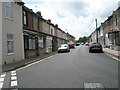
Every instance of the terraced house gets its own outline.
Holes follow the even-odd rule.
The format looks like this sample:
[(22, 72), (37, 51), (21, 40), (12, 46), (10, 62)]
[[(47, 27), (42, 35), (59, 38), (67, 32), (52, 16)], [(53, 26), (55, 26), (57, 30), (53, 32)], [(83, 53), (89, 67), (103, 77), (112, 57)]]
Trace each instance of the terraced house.
[(21, 2), (17, 2), (14, 0), (10, 0), (6, 2), (6, 0), (3, 1), (5, 2), (1, 1), (0, 2), (0, 21), (1, 19), (0, 24), (0, 65), (7, 64), (22, 60), (24, 59), (24, 50), (23, 39), (23, 35), (22, 30), (23, 32), (22, 25), (22, 5), (25, 4)]
[(112, 15), (111, 15), (106, 19), (108, 20), (106, 20), (102, 23), (101, 23), (100, 27), (99, 27), (91, 34), (89, 38), (90, 40), (88, 41), (93, 42), (97, 42), (97, 38), (98, 40), (98, 42), (102, 44), (104, 47), (104, 48), (108, 48), (116, 51), (120, 51), (120, 7), (118, 7), (117, 10), (113, 11)]
[(55, 26), (52, 22), (51, 24), (51, 19), (47, 20), (42, 17), (41, 12), (36, 12), (38, 13), (33, 12), (33, 10), (26, 7), (22, 1), (16, 2), (16, 0), (7, 0), (7, 2), (3, 1), (5, 2), (0, 1), (0, 18), (1, 22), (0, 23), (0, 65), (12, 63), (23, 60), (26, 58), (30, 58), (44, 55), (46, 53), (50, 53), (56, 51), (59, 45), (65, 43), (67, 43), (67, 33), (60, 29), (57, 24)]

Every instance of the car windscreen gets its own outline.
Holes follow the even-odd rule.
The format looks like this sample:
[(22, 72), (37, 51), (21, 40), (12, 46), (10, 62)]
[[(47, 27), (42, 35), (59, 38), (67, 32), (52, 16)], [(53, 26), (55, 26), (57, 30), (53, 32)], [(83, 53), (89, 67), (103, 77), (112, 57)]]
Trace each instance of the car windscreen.
[(59, 47), (67, 47), (67, 45), (62, 45)]
[(94, 43), (89, 46), (100, 46), (102, 45), (98, 43)]

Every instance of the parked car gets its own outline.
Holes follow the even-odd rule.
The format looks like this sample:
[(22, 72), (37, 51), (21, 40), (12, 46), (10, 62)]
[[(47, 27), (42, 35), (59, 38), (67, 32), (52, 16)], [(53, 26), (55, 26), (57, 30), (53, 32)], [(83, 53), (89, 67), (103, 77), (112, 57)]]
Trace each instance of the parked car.
[(67, 44), (63, 44), (59, 46), (61, 47), (58, 48), (58, 53), (65, 52), (70, 52), (70, 49), (68, 45)]
[(69, 44), (69, 48), (71, 49), (72, 47), (74, 50), (75, 46), (74, 44)]
[(81, 45), (84, 45), (84, 43), (81, 43)]
[(76, 46), (79, 46), (80, 44), (81, 43), (76, 43)]
[(85, 46), (89, 46), (89, 43), (85, 43)]
[(92, 43), (91, 45), (90, 43), (89, 52), (103, 52), (102, 45), (99, 43)]

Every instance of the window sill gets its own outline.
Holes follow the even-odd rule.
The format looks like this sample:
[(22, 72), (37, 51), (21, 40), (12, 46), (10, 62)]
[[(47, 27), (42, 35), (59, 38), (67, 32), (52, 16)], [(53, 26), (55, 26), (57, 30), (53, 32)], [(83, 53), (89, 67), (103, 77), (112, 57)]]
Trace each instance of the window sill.
[(14, 53), (9, 53), (6, 55), (11, 56), (9, 55), (14, 55)]
[(13, 19), (8, 17), (4, 17), (7, 19), (13, 21)]

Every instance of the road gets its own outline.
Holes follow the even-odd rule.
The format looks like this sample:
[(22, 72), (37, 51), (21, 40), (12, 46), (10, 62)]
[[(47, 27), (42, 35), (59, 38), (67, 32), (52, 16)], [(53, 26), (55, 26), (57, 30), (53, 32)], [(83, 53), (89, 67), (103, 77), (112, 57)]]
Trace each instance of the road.
[(88, 47), (86, 46), (79, 46), (75, 48), (77, 49), (73, 49), (68, 53), (63, 53), (57, 54), (49, 58), (48, 58), (41, 62), (35, 63), (37, 64), (30, 65), (27, 67), (22, 69), (16, 70), (17, 82), (17, 87), (20, 88), (83, 88), (83, 83), (103, 83), (103, 85), (107, 88), (117, 88), (118, 86), (118, 61), (117, 61), (112, 58), (108, 56), (104, 53), (89, 53), (88, 51)]

